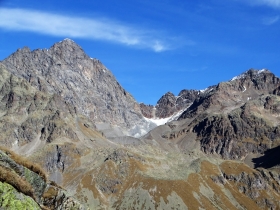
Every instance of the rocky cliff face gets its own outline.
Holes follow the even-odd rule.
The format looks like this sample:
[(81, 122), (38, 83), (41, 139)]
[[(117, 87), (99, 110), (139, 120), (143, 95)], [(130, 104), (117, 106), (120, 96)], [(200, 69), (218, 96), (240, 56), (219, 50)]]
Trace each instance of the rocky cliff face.
[[(0, 64), (0, 94), (1, 100), (0, 105), (1, 115), (0, 120), (2, 137), (1, 138), (1, 144), (14, 149), (19, 149), (23, 154), (32, 152), (32, 147), (25, 151), (23, 148), (37, 139), (43, 144), (47, 142), (52, 142), (55, 138), (67, 137), (71, 139), (77, 138), (73, 130), (68, 123), (67, 118), (73, 118), (76, 114), (75, 108), (63, 101), (60, 96), (40, 91), (35, 88), (30, 86), (26, 80), (17, 77), (6, 71), (5, 66)], [(40, 145), (32, 145), (35, 147)]]
[(20, 49), (4, 60), (2, 62), (11, 73), (19, 77), (23, 78), (39, 90), (58, 94), (68, 103), (74, 106), (78, 112), (88, 116), (94, 122), (104, 122), (120, 126), (125, 132), (136, 125), (144, 125), (145, 123), (138, 104), (131, 95), (122, 88), (113, 75), (99, 60), (88, 57), (82, 49), (76, 43), (68, 39), (66, 39), (61, 42), (55, 44), (49, 49), (38, 50), (30, 51), (27, 47)]
[(255, 70), (250, 70), (228, 82), (224, 82), (210, 88), (201, 94), (194, 102), (179, 118), (177, 122), (172, 122), (168, 125), (168, 129), (162, 134), (162, 138), (171, 140), (179, 143), (183, 145), (189, 141), (186, 135), (194, 135), (195, 140), (200, 142), (201, 150), (208, 154), (218, 154), (227, 159), (243, 159), (249, 154), (261, 154), (268, 149), (278, 146), (280, 143), (279, 127), (280, 101), (279, 96), (274, 94), (280, 85), (280, 79), (270, 72), (266, 70), (259, 71)]
[(196, 114), (206, 110), (209, 112), (226, 112), (229, 110), (242, 105), (247, 102), (256, 98), (263, 94), (273, 94), (273, 92), (276, 92), (279, 87), (280, 79), (273, 74), (267, 70), (259, 70), (261, 71), (251, 69), (237, 77), (228, 82), (222, 82), (217, 85), (207, 89), (200, 97), (196, 99), (189, 109), (181, 116), (181, 119), (188, 118), (195, 116)]

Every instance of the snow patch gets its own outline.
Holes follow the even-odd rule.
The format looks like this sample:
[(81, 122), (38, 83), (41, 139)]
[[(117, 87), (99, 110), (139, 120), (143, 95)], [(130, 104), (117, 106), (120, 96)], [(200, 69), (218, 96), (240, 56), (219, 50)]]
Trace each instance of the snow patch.
[(69, 41), (74, 42), (74, 41), (68, 38), (65, 38), (64, 41)]
[(199, 89), (198, 95), (200, 93), (209, 92), (213, 90), (213, 88), (211, 88), (207, 87), (207, 88), (200, 90)]
[(152, 119), (146, 118), (144, 116), (144, 118), (147, 122), (151, 122), (157, 125), (158, 126), (165, 124), (165, 123), (173, 121), (178, 119), (183, 112), (187, 110), (190, 106), (189, 106), (186, 108), (181, 110), (169, 117), (165, 118), (150, 118)]
[(134, 137), (138, 138), (146, 134), (151, 130), (158, 126), (163, 125), (166, 123), (176, 120), (180, 117), (183, 112), (187, 110), (190, 106), (189, 106), (184, 109), (181, 110), (169, 117), (165, 118), (160, 118), (162, 119), (157, 118), (153, 118), (151, 119), (144, 117), (144, 119), (146, 122), (147, 123), (136, 125), (134, 125), (132, 129), (129, 131), (129, 135)]
[(246, 87), (244, 86), (243, 85), (244, 90), (241, 92), (245, 92), (246, 91)]
[(168, 120), (172, 117), (164, 118), (160, 118), (162, 119), (158, 118), (150, 118), (152, 119), (146, 118), (144, 116), (144, 119), (148, 122), (150, 122), (156, 124), (158, 126), (162, 125), (168, 122)]
[(181, 114), (189, 108), (189, 106), (186, 108), (181, 110), (173, 115), (169, 118), (168, 122), (170, 122), (174, 120), (177, 120), (181, 115)]
[(207, 88), (203, 89), (198, 91), (202, 92), (200, 93), (203, 93), (209, 89)]
[(241, 74), (241, 75), (233, 77), (230, 81), (232, 81), (246, 77), (245, 76), (245, 74)]
[(258, 70), (258, 74), (259, 74), (266, 71), (266, 69), (260, 69), (262, 70)]

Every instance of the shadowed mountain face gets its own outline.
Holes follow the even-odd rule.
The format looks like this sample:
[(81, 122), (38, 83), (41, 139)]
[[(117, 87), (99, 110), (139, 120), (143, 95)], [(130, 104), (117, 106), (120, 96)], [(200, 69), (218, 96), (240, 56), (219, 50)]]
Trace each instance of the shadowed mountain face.
[(280, 160), (279, 156), (280, 152), (280, 146), (277, 146), (277, 147), (270, 149), (266, 150), (262, 156), (258, 158), (254, 158), (253, 161), (254, 165), (255, 163), (255, 168), (256, 168), (260, 167), (268, 169), (267, 168), (279, 167), (280, 165)]
[[(279, 169), (280, 123), (280, 98), (279, 93), (280, 79), (267, 70), (250, 70), (228, 81), (210, 87), (203, 91), (183, 90), (176, 96), (169, 92), (162, 96), (155, 107), (137, 103), (117, 82), (110, 71), (97, 60), (89, 58), (80, 47), (70, 40), (66, 39), (47, 50), (36, 50), (31, 52), (28, 48), (21, 49), (0, 63), (0, 144), (8, 147), (14, 151), (41, 165), (48, 174), (48, 179), (57, 183), (67, 190), (67, 193), (51, 182), (44, 182), (44, 187), (40, 192), (41, 201), (27, 198), (32, 192), (23, 190), (10, 180), (6, 180), (3, 171), (11, 171), (0, 152), (0, 167), (4, 168), (0, 173), (0, 196), (2, 200), (7, 189), (12, 189), (13, 193), (22, 197), (32, 206), (44, 205), (52, 209), (64, 208), (81, 209), (204, 209), (279, 209), (280, 191)], [(149, 129), (146, 118), (167, 118), (175, 115), (175, 120), (157, 127), (141, 138), (133, 138), (124, 134), (143, 133)], [(12, 171), (21, 181), (33, 183), (28, 170), (16, 164), (11, 164)], [(5, 208), (4, 204), (0, 202), (0, 208)], [(16, 197), (9, 195), (8, 199)]]

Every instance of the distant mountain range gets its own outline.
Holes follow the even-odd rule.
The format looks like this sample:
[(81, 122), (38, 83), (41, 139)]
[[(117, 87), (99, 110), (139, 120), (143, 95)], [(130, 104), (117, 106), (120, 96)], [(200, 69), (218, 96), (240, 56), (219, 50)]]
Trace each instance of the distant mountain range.
[[(171, 91), (162, 96), (155, 106), (138, 103), (117, 81), (113, 75), (99, 60), (91, 58), (72, 40), (66, 39), (49, 48), (30, 51), (27, 47), (18, 50), (0, 63), (0, 146), (0, 165), (3, 169), (0, 173), (0, 196), (3, 201), (0, 205), (2, 209), (7, 209), (15, 202), (36, 208), (49, 209), (201, 209), (280, 209), (280, 161), (279, 157), (280, 139), (280, 79), (267, 69), (257, 70), (251, 69), (227, 81), (209, 87), (204, 90), (182, 90), (177, 97)], [(41, 186), (39, 192), (33, 179), (42, 179), (30, 167), (34, 162), (40, 166), (46, 175), (45, 180), (40, 180)], [(12, 151), (27, 158), (28, 165), (15, 161)], [(6, 172), (14, 174), (20, 182), (13, 183), (7, 179)], [(16, 197), (6, 193), (7, 188), (17, 193)], [(31, 191), (22, 190), (22, 183), (28, 185)], [(22, 200), (17, 198), (24, 195)], [(33, 178), (28, 177), (31, 172)]]

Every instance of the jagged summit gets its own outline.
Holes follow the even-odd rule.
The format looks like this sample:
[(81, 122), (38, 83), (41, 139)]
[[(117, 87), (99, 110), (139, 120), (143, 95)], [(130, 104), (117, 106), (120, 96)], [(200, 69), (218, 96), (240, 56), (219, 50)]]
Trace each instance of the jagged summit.
[[(156, 106), (146, 105), (142, 103), (140, 107), (144, 116), (148, 118), (157, 118), (161, 119), (170, 117), (175, 114), (178, 113), (187, 108), (194, 102), (196, 103), (192, 107), (198, 104), (194, 101), (213, 95), (217, 95), (216, 102), (222, 104), (229, 100), (246, 102), (248, 100), (253, 99), (260, 93), (257, 91), (267, 92), (271, 93), (272, 92), (278, 93), (279, 78), (275, 76), (272, 72), (266, 69), (257, 70), (255, 69), (250, 69), (239, 75), (234, 77), (228, 82), (222, 82), (216, 85), (210, 86), (202, 90), (191, 90), (185, 89), (181, 91), (178, 96), (176, 96), (170, 92), (165, 93), (157, 102)], [(230, 99), (225, 97), (225, 92), (235, 91), (242, 92), (242, 94), (236, 95)], [(221, 97), (217, 96), (221, 94)]]
[(263, 74), (270, 73), (272, 72), (267, 69), (255, 70), (257, 69), (250, 69), (241, 74), (232, 78), (230, 81), (235, 81), (233, 80), (244, 78), (248, 76), (248, 77), (252, 78), (260, 74)]
[(84, 50), (75, 42), (72, 40), (67, 38), (63, 40), (54, 44), (49, 50), (55, 50), (53, 51), (60, 49), (60, 50), (69, 51), (74, 53), (76, 51), (81, 51), (85, 54)]
[(143, 115), (147, 118), (161, 119), (165, 119), (176, 116), (177, 118), (176, 114), (181, 112), (193, 103), (194, 100), (198, 97), (199, 97), (200, 91), (196, 90), (189, 90), (185, 89), (181, 91), (180, 91), (179, 95), (175, 96), (172, 92), (168, 92), (163, 95), (158, 101), (156, 105), (157, 106), (146, 105), (142, 103), (140, 105), (141, 110)]
[(261, 91), (259, 90), (271, 92), (275, 90), (279, 85), (280, 81), (279, 78), (270, 71), (266, 69), (259, 70), (251, 69), (242, 74), (236, 77), (235, 77), (231, 80), (230, 81), (234, 87), (245, 92), (245, 91), (249, 92), (251, 91), (252, 92), (256, 90)]
[(73, 53), (76, 51), (80, 51), (84, 53), (85, 55), (85, 53), (81, 47), (74, 41), (68, 38), (65, 38), (65, 39), (54, 44), (48, 49), (36, 49), (31, 51), (29, 47), (28, 46), (24, 46), (23, 48), (16, 49), (18, 50), (11, 55), (12, 56), (13, 54), (24, 53), (29, 53), (38, 51), (42, 51), (45, 53), (53, 53), (58, 50), (59, 51), (66, 52), (64, 51), (69, 51)]
[(26, 48), (17, 51), (1, 62), (15, 75), (25, 79), (38, 89), (44, 91), (61, 95), (67, 102), (75, 106), (79, 112), (87, 116), (95, 122), (101, 123), (105, 122), (114, 125), (127, 129), (122, 132), (129, 132), (131, 128), (137, 133), (137, 126), (141, 125), (145, 126), (146, 121), (144, 120), (140, 110), (139, 104), (135, 100), (128, 92), (124, 90), (116, 80), (114, 76), (99, 60), (90, 58), (83, 50), (80, 46), (70, 39), (64, 39), (63, 41), (56, 43), (47, 50), (43, 50), (39, 49), (31, 51)]

